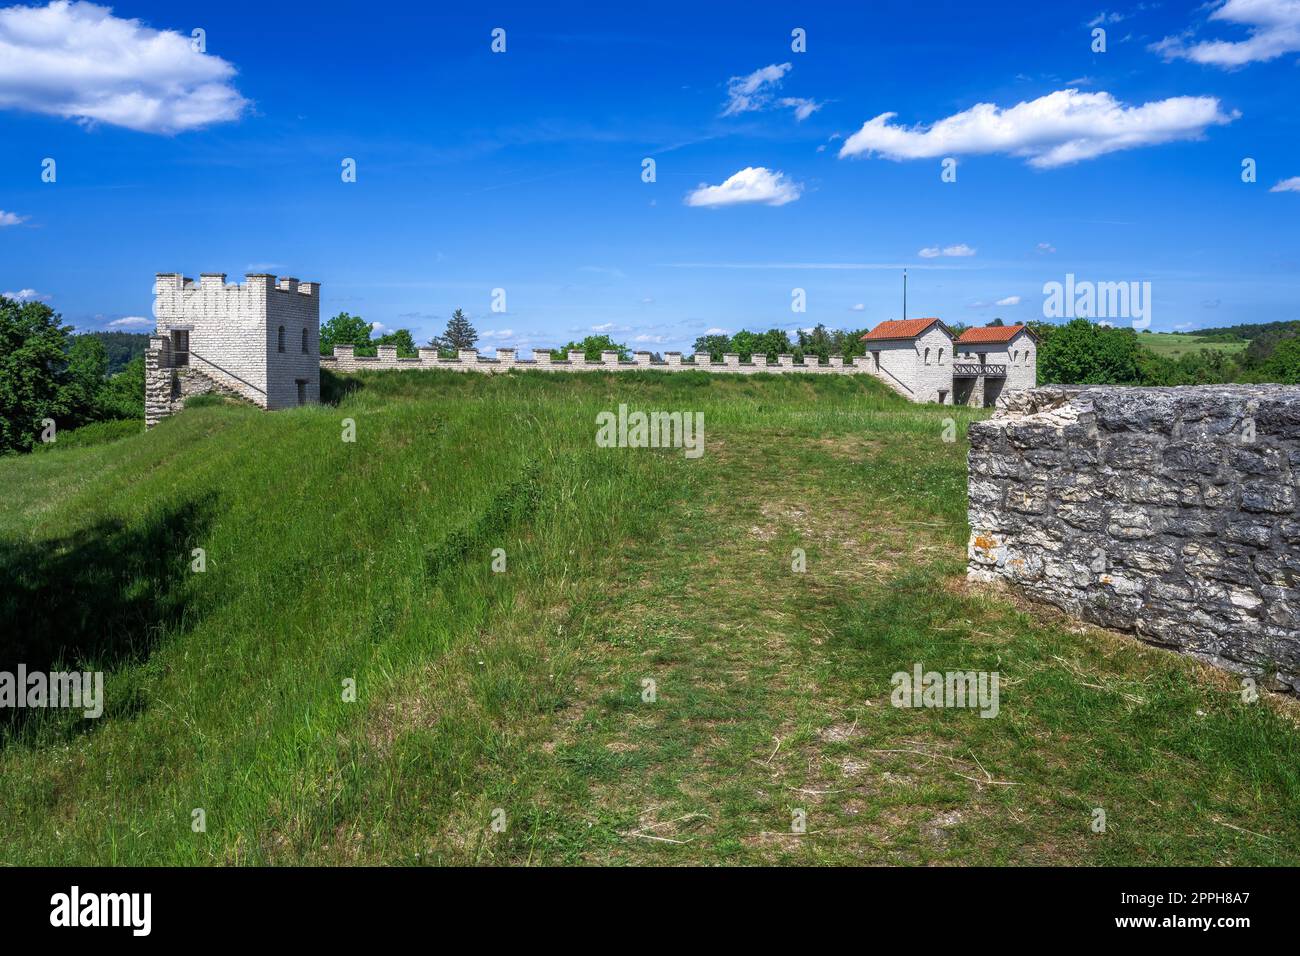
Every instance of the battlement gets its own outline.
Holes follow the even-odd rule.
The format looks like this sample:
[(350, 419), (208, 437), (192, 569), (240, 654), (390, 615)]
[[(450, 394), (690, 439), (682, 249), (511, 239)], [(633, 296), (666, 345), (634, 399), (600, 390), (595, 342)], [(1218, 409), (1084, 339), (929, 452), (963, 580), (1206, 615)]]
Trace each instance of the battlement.
[(218, 291), (222, 292), (269, 291), (295, 293), (309, 297), (317, 297), (320, 287), (320, 282), (301, 282), (295, 277), (280, 277), (266, 273), (245, 273), (245, 283), (228, 283), (226, 273), (201, 273), (197, 281), (178, 273), (157, 273), (155, 280), (155, 294), (195, 291)]
[(267, 409), (283, 408), (318, 401), (319, 382), (320, 284), (300, 281), (295, 277), (258, 273), (246, 273), (243, 283), (228, 283), (226, 273), (204, 272), (195, 280), (178, 273), (156, 273), (153, 310), (157, 321), (156, 334), (171, 341), (170, 353), (156, 348), (159, 368), (189, 368)]
[(589, 361), (582, 351), (569, 351), (564, 359), (556, 359), (550, 349), (533, 348), (531, 359), (520, 358), (515, 348), (497, 348), (494, 357), (483, 356), (475, 349), (460, 350), (456, 358), (442, 358), (434, 348), (421, 348), (417, 357), (398, 357), (394, 346), (377, 346), (377, 356), (357, 356), (354, 346), (334, 346), (334, 355), (320, 357), (321, 367), (340, 372), (377, 370), (433, 368), (491, 373), (503, 372), (513, 369), (563, 372), (568, 371), (634, 371), (638, 370), (681, 371), (702, 370), (714, 373), (750, 374), (762, 372), (810, 374), (872, 374), (867, 358), (859, 356), (846, 365), (842, 357), (835, 356), (827, 366), (819, 365), (816, 356), (806, 356), (801, 364), (795, 364), (793, 355), (781, 355), (777, 364), (769, 364), (766, 355), (754, 355), (749, 361), (741, 362), (739, 354), (726, 354), (722, 363), (713, 363), (708, 353), (696, 353), (688, 363), (679, 352), (666, 352), (663, 359), (656, 361), (649, 351), (635, 351), (631, 361), (622, 361), (616, 351), (603, 351), (599, 360)]

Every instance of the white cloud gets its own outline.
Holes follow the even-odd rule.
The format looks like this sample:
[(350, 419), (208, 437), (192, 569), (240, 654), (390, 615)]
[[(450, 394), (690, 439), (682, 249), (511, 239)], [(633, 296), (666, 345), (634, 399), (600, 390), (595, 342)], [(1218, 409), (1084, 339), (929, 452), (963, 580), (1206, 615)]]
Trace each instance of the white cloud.
[(1129, 15), (1118, 13), (1103, 11), (1086, 24), (1089, 27), (1095, 27), (1118, 23), (1128, 18)]
[(838, 155), (842, 158), (878, 154), (892, 160), (936, 158), (967, 154), (1005, 154), (1025, 158), (1032, 167), (1049, 168), (1098, 157), (1110, 152), (1200, 137), (1209, 126), (1230, 123), (1239, 113), (1224, 114), (1217, 98), (1181, 96), (1129, 107), (1106, 92), (1085, 93), (1071, 87), (1006, 109), (984, 102), (925, 127), (892, 125), (896, 112), (883, 113), (863, 125), (861, 129), (846, 140)]
[(480, 333), (480, 338), (484, 340), (504, 340), (513, 338), (515, 334), (514, 330), (510, 329), (503, 329), (499, 330), (490, 330)]
[(994, 305), (1003, 306), (1011, 306), (1018, 305), (1022, 301), (1020, 296), (1016, 295), (1013, 295), (997, 300)]
[(610, 331), (614, 328), (614, 323), (604, 323), (590, 327), (592, 332), (602, 333)]
[(782, 78), (792, 67), (792, 63), (787, 62), (782, 64), (771, 64), (743, 77), (731, 77), (728, 82), (728, 103), (723, 112), (724, 116), (759, 110), (767, 106), (771, 99), (771, 90), (779, 86)]
[(31, 288), (27, 288), (14, 292), (4, 292), (2, 296), (14, 301), (24, 302), (33, 301), (50, 301), (51, 295), (42, 294)]
[(1300, 192), (1300, 176), (1296, 176), (1280, 181), (1271, 188), (1269, 192)]
[(1210, 15), (1208, 19), (1246, 28), (1250, 37), (1240, 41), (1212, 40), (1188, 44), (1189, 35), (1170, 36), (1150, 45), (1150, 49), (1162, 55), (1165, 60), (1186, 59), (1197, 63), (1231, 69), (1255, 62), (1266, 62), (1289, 53), (1300, 52), (1300, 0), (1223, 0)]
[(796, 120), (802, 122), (823, 106), (810, 98), (785, 97), (780, 100), (779, 104), (784, 107), (793, 108)]
[(730, 335), (729, 331), (725, 329), (715, 327), (707, 329), (705, 335)]
[(685, 198), (686, 205), (697, 207), (715, 207), (749, 203), (761, 203), (774, 206), (780, 206), (796, 200), (800, 197), (803, 187), (786, 177), (784, 173), (770, 170), (764, 167), (747, 167), (716, 186), (702, 184)]
[(865, 311), (865, 305), (862, 303), (857, 303), (850, 307), (852, 311), (859, 312)]
[(1047, 254), (1053, 254), (1058, 250), (1053, 245), (1047, 242), (1039, 242), (1036, 247), (1037, 251)]
[(238, 118), (249, 104), (230, 83), (237, 71), (225, 59), (192, 50), (190, 36), (146, 27), (139, 20), (114, 17), (111, 9), (84, 2), (57, 1), (45, 7), (12, 6), (0, 10), (0, 108), (24, 110), (75, 119), (85, 123), (103, 122), (143, 132), (172, 134)]
[(0, 227), (11, 226), (17, 225), (26, 221), (28, 217), (18, 215), (14, 213), (0, 210)]
[(655, 301), (653, 297), (647, 296), (641, 299), (641, 304), (651, 304)]
[(953, 257), (965, 257), (974, 256), (978, 250), (963, 243), (944, 247), (935, 246), (922, 248), (917, 254), (922, 258)]
[(109, 327), (116, 328), (153, 328), (155, 324), (154, 320), (145, 317), (135, 316), (129, 316), (113, 320), (108, 323)]
[(634, 338), (634, 342), (640, 344), (659, 344), (665, 341), (665, 337), (661, 335), (640, 334)]

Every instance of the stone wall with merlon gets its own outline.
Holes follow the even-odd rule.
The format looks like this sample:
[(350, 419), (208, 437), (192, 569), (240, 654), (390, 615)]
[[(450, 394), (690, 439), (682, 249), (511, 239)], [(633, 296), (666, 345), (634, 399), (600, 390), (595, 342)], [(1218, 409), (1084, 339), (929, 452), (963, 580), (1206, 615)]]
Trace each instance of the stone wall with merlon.
[(1227, 670), (1262, 678), (1266, 685), (1300, 692), (1300, 386), (1227, 385), (1170, 388), (1046, 387), (1004, 394), (992, 419), (970, 425), (968, 578), (980, 581), (1002, 580), (1079, 617), (1194, 656)]
[[(619, 372), (645, 370), (676, 372), (700, 371), (728, 375), (761, 373), (859, 375), (873, 374), (869, 358), (860, 356), (853, 362), (845, 363), (840, 356), (832, 357), (828, 365), (820, 365), (815, 355), (807, 355), (797, 364), (792, 355), (782, 355), (775, 364), (762, 355), (752, 356), (749, 361), (740, 361), (739, 355), (729, 354), (720, 362), (711, 362), (708, 353), (697, 353), (688, 361), (679, 353), (666, 353), (664, 360), (652, 362), (650, 353), (636, 352), (632, 361), (619, 361), (614, 353), (605, 353), (600, 360), (586, 360), (581, 352), (571, 352), (566, 360), (553, 358), (549, 349), (533, 350), (532, 359), (519, 358), (514, 349), (497, 349), (495, 358), (482, 355), (475, 350), (461, 350), (455, 359), (441, 358), (435, 349), (420, 348), (418, 357), (397, 358), (395, 348), (379, 347), (377, 356), (356, 356), (354, 346), (336, 346), (332, 356), (320, 356), (319, 367), (341, 373), (372, 370), (438, 369), (490, 373), (533, 370), (547, 372)], [(945, 355), (943, 370), (950, 374), (950, 363)], [(914, 392), (900, 392), (912, 399)]]

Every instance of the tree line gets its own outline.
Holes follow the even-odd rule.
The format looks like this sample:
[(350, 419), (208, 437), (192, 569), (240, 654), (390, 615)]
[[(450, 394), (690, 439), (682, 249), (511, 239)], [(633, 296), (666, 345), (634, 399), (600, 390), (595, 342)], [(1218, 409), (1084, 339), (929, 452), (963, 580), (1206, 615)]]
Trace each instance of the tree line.
[[(1226, 343), (1245, 342), (1247, 347), (1235, 355), (1221, 349), (1199, 349), (1171, 359), (1147, 348), (1133, 328), (1106, 326), (1081, 317), (1060, 325), (1037, 320), (1025, 323), (1038, 338), (1038, 380), (1040, 384), (1173, 385), (1242, 382), (1300, 383), (1300, 321), (1278, 322), (1200, 330), (1195, 333), (1201, 340)], [(798, 362), (811, 355), (824, 362), (832, 355), (842, 356), (846, 362), (867, 352), (862, 337), (870, 328), (839, 330), (820, 324), (811, 329), (792, 332), (775, 328), (764, 331), (712, 332), (695, 338), (694, 352), (707, 352), (715, 362), (730, 352), (749, 363), (754, 355), (765, 355), (774, 364), (780, 354), (792, 354)], [(376, 355), (378, 345), (396, 346), (398, 356), (415, 357), (419, 350), (409, 329), (399, 329), (372, 339), (372, 326), (358, 316), (340, 313), (321, 327), (321, 354), (331, 355), (335, 344), (353, 344), (358, 355)], [(443, 334), (428, 342), (444, 357), (454, 358), (459, 349), (474, 348), (479, 336), (460, 308), (455, 310)], [(582, 351), (589, 361), (599, 361), (602, 351), (615, 351), (623, 361), (631, 358), (630, 348), (603, 333), (572, 342), (551, 351), (554, 358), (565, 359), (569, 351)], [(957, 337), (970, 326), (956, 322), (948, 326)], [(986, 324), (992, 328), (1005, 325), (1000, 317)]]
[[(1249, 342), (1246, 348), (1234, 354), (1220, 349), (1198, 349), (1173, 358), (1157, 354), (1142, 343), (1140, 335), (1133, 328), (1104, 326), (1081, 317), (1060, 325), (1043, 322), (1027, 323), (1039, 338), (1038, 379), (1041, 384), (1103, 384), (1161, 386), (1240, 383), (1300, 384), (1300, 321), (1211, 330), (1212, 342)], [(1206, 333), (1197, 330), (1198, 339)]]
[[(121, 364), (123, 341), (110, 339), (114, 355), (100, 334), (77, 334), (46, 304), (33, 301), (21, 302), (0, 296), (0, 454), (31, 450), (48, 431), (47, 422), (54, 422), (55, 434), (97, 421), (144, 418), (144, 349)], [(120, 370), (113, 372), (113, 357), (120, 361)]]
[[(74, 429), (93, 422), (143, 419), (144, 359), (148, 335), (108, 332), (77, 334), (44, 302), (21, 302), (0, 296), (0, 453), (28, 451), (38, 443), (50, 420), (58, 430)], [(1187, 385), (1258, 381), (1300, 385), (1300, 320), (1199, 330), (1195, 334), (1203, 341), (1246, 344), (1237, 353), (1205, 347), (1171, 359), (1147, 348), (1133, 328), (1105, 326), (1081, 317), (1059, 325), (1038, 321), (1026, 323), (1039, 339), (1037, 366), (1039, 384)], [(866, 352), (862, 337), (868, 329), (840, 330), (820, 326), (792, 333), (779, 329), (704, 334), (695, 339), (694, 349), (719, 361), (725, 353), (738, 353), (744, 362), (761, 353), (774, 363), (779, 355), (853, 358)], [(373, 338), (373, 325), (344, 311), (321, 324), (320, 353), (330, 355), (335, 345), (353, 345), (359, 355), (375, 355), (380, 345), (394, 346), (404, 358), (419, 355), (410, 329), (397, 329)], [(442, 333), (427, 342), (446, 358), (475, 346), (480, 336), (461, 309), (455, 310)], [(561, 360), (571, 351), (582, 351), (589, 361), (599, 361), (603, 351), (615, 351), (623, 361), (632, 356), (629, 347), (604, 333), (569, 342), (551, 353)], [(958, 323), (949, 327), (958, 335), (967, 327)], [(1003, 325), (999, 317), (988, 325)]]

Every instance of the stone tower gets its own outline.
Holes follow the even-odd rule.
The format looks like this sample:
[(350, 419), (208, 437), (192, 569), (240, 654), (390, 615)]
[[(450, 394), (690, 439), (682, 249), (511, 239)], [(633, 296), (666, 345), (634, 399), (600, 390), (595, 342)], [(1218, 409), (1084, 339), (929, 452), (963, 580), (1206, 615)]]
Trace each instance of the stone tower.
[(189, 395), (215, 391), (238, 395), (266, 409), (275, 410), (319, 401), (319, 284), (265, 274), (247, 274), (243, 284), (226, 284), (226, 274), (204, 273), (197, 282), (174, 272), (156, 275), (154, 313), (158, 324), (146, 356), (146, 424), (151, 426), (178, 409)]

